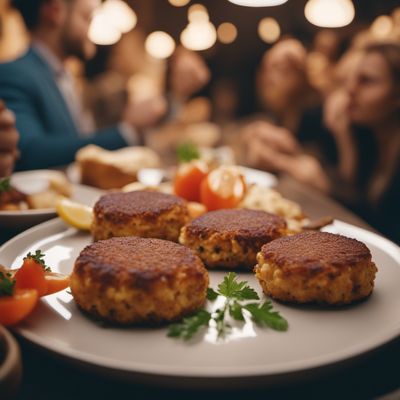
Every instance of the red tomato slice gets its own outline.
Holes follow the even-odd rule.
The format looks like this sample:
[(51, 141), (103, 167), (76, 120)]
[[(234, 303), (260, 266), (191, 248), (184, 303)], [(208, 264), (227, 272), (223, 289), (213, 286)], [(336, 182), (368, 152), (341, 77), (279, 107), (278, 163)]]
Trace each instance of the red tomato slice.
[(47, 285), (47, 291), (45, 295), (47, 295), (55, 293), (60, 291), (70, 286), (70, 279), (68, 275), (52, 272), (46, 272), (45, 274), (45, 278)]
[(189, 201), (193, 201), (200, 202), (200, 189), (201, 183), (207, 175), (208, 171), (208, 167), (205, 163), (198, 160), (195, 160), (188, 163), (183, 164), (179, 167), (176, 175), (174, 181), (174, 188), (175, 194)]
[(206, 206), (209, 211), (213, 210), (231, 208), (235, 208), (243, 198), (246, 188), (245, 182), (243, 177), (237, 169), (230, 167), (220, 167), (209, 173), (206, 179), (204, 179), (201, 185), (201, 202)]
[(15, 289), (36, 289), (40, 297), (46, 294), (47, 290), (47, 284), (45, 278), (45, 272), (43, 266), (35, 261), (34, 259), (27, 257), (29, 258), (24, 259), (23, 265), (16, 272), (14, 276), (16, 282)]
[(36, 304), (38, 299), (38, 292), (34, 289), (15, 289), (13, 296), (0, 296), (0, 324), (6, 325), (6, 326), (15, 324), (19, 322), (27, 316), (32, 311)]

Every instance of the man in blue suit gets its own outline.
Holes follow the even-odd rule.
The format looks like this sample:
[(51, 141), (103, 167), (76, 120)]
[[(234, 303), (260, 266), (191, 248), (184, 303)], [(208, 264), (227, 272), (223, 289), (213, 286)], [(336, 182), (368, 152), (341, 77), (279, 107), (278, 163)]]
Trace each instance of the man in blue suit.
[(111, 150), (128, 145), (137, 145), (141, 143), (141, 130), (156, 123), (166, 113), (166, 103), (163, 97), (152, 99), (139, 105), (128, 105), (124, 113), (124, 118), (119, 125), (98, 132), (86, 133), (82, 126), (82, 111), (79, 98), (74, 91), (72, 78), (64, 68), (63, 63), (68, 56), (75, 56), (85, 60), (85, 47), (88, 43), (87, 34), (94, 9), (99, 5), (99, 0), (14, 0), (13, 5), (20, 11), (32, 37), (31, 45), (26, 54), (14, 61), (0, 65), (0, 97), (14, 113), (16, 117), (16, 126), (20, 134), (19, 150), (21, 154), (16, 166), (17, 170), (44, 168), (67, 164), (73, 161), (75, 153), (82, 146), (92, 143)]

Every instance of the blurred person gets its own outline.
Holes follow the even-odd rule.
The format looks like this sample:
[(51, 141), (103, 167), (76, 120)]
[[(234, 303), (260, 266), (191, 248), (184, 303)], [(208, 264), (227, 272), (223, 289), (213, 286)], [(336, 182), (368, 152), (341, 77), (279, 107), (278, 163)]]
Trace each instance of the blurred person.
[(213, 119), (221, 125), (225, 125), (231, 123), (236, 117), (239, 106), (239, 99), (238, 88), (234, 80), (226, 78), (222, 78), (217, 80), (213, 86), (211, 91), (211, 95), (213, 106)]
[(343, 90), (334, 92), (326, 101), (322, 119), (323, 125), (316, 140), (330, 142), (329, 154), (323, 154), (320, 159), (304, 153), (298, 142), (293, 142), (293, 137), (287, 132), (278, 140), (273, 140), (277, 135), (275, 126), (267, 132), (245, 131), (247, 142), (252, 141), (248, 151), (248, 159), (253, 164), (289, 174), (301, 181), (336, 197), (360, 215), (373, 226), (400, 244), (400, 215), (397, 208), (400, 203), (400, 45), (392, 43), (371, 45), (362, 50), (354, 69), (354, 73), (350, 73), (345, 80)]
[(306, 65), (307, 57), (307, 52), (303, 45), (296, 39), (288, 38), (280, 41), (267, 51), (263, 57), (257, 79), (257, 87), (262, 104), (267, 114), (271, 121), (287, 128), (293, 132), (296, 132), (303, 111), (318, 102), (318, 97), (308, 81)]
[[(115, 122), (120, 116), (122, 106), (129, 97), (136, 99), (145, 99), (164, 92), (168, 100), (168, 112), (166, 116), (168, 121), (179, 119), (182, 112), (186, 113), (185, 109), (188, 101), (192, 99), (193, 95), (205, 86), (210, 79), (210, 72), (203, 58), (196, 53), (179, 46), (167, 61), (153, 58), (146, 53), (144, 47), (144, 37), (140, 32), (134, 35), (130, 32), (111, 48), (106, 61), (105, 71), (96, 76), (89, 84), (86, 91), (90, 109), (101, 126)], [(134, 55), (138, 57), (132, 57), (132, 47)]]
[(169, 82), (167, 85), (175, 101), (184, 102), (188, 100), (191, 95), (197, 92), (205, 86), (210, 81), (210, 72), (208, 68), (200, 55), (192, 51), (186, 49), (182, 46), (178, 46), (171, 58), (169, 67), (170, 71), (168, 78)]
[(336, 63), (340, 49), (340, 40), (337, 32), (333, 30), (325, 29), (318, 31), (313, 40), (313, 48), (308, 54), (306, 63), (307, 75), (311, 85), (324, 97), (332, 90), (333, 77)]
[(7, 109), (3, 101), (0, 99), (0, 178), (11, 175), (14, 167), (15, 161), (18, 157), (19, 153), (17, 146), (19, 138), (19, 134), (15, 127), (15, 119), (14, 115), (11, 111)]
[(10, 7), (10, 0), (0, 1), (0, 62), (11, 60), (19, 56), (25, 52), (28, 45), (28, 36), (24, 24), (20, 15), (17, 11)]
[(20, 147), (21, 156), (16, 165), (16, 169), (26, 169), (43, 168), (67, 164), (73, 161), (76, 151), (86, 144), (92, 143), (111, 150), (128, 145), (136, 145), (142, 143), (141, 130), (156, 123), (166, 113), (166, 100), (160, 96), (141, 102), (127, 104), (122, 116), (122, 121), (116, 126), (96, 132), (87, 133), (82, 123), (82, 109), (80, 100), (74, 89), (72, 78), (62, 65), (69, 56), (74, 56), (84, 61), (93, 48), (89, 44), (87, 36), (93, 13), (101, 1), (95, 0), (13, 0), (13, 6), (19, 10), (31, 35), (31, 46), (23, 56), (9, 63), (0, 64), (0, 95), (15, 114), (17, 128), (20, 134)]

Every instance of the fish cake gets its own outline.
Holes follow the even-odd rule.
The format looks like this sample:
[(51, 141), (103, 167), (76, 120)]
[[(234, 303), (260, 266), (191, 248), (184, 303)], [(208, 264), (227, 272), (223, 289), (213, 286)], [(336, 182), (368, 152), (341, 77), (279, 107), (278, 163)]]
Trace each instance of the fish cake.
[(257, 257), (258, 263), (254, 270), (265, 294), (278, 300), (299, 303), (321, 303), (337, 305), (348, 304), (367, 297), (372, 293), (377, 269), (371, 257), (370, 251), (366, 245), (356, 240), (339, 235), (325, 232), (306, 232), (278, 239), (263, 246)]
[(190, 249), (173, 242), (157, 239), (133, 237), (113, 238), (96, 242), (86, 247), (80, 254), (75, 263), (70, 285), (72, 294), (77, 305), (88, 314), (107, 322), (126, 325), (135, 324), (147, 324), (173, 321), (200, 308), (204, 304), (209, 280), (208, 273), (198, 256)]
[(181, 227), (186, 224), (189, 218), (189, 214), (186, 201), (177, 196), (151, 191), (135, 191), (124, 193), (112, 193), (102, 196), (97, 202), (94, 207), (94, 217), (91, 229), (94, 240), (99, 240), (117, 237), (133, 236), (158, 238), (177, 242)]
[(185, 245), (196, 251), (199, 256), (208, 268), (243, 269), (252, 269), (256, 263), (256, 256), (263, 245), (286, 234), (286, 223), (283, 218), (263, 211), (243, 209), (227, 209), (209, 212), (193, 220), (183, 228), (179, 239), (180, 243)]

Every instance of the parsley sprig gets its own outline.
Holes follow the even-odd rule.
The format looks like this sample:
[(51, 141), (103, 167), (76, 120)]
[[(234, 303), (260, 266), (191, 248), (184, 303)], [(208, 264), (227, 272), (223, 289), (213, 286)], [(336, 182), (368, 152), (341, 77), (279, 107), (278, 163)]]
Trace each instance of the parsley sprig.
[(24, 256), (24, 260), (28, 258), (30, 258), (34, 260), (34, 261), (42, 266), (45, 272), (51, 272), (51, 268), (50, 267), (46, 265), (44, 259), (45, 255), (41, 250), (37, 250), (36, 249), (35, 254), (33, 254), (29, 252), (25, 258)]
[(0, 296), (12, 296), (14, 291), (15, 281), (10, 273), (6, 273), (0, 272)]
[(196, 145), (192, 143), (182, 143), (184, 144), (180, 144), (177, 148), (177, 153), (178, 161), (181, 163), (188, 162), (195, 159), (199, 159), (200, 157), (200, 153)]
[(10, 178), (2, 178), (4, 179), (0, 179), (0, 193), (6, 192), (12, 189), (11, 188)]
[(218, 296), (224, 296), (224, 304), (211, 313), (203, 309), (198, 311), (190, 316), (184, 318), (181, 322), (170, 325), (167, 336), (189, 340), (202, 328), (207, 327), (211, 324), (216, 328), (218, 338), (224, 337), (232, 328), (226, 318), (228, 313), (233, 320), (240, 321), (245, 321), (244, 313), (248, 313), (253, 321), (258, 325), (262, 327), (267, 326), (275, 330), (284, 331), (288, 330), (288, 322), (278, 312), (273, 310), (272, 304), (270, 300), (266, 300), (262, 302), (247, 302), (251, 300), (260, 300), (258, 294), (249, 286), (247, 281), (243, 281), (239, 282), (236, 273), (230, 272), (224, 278), (223, 282), (219, 283), (217, 291), (209, 287), (207, 291), (207, 299), (211, 301), (216, 300)]

